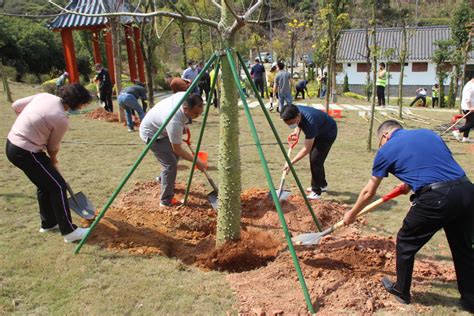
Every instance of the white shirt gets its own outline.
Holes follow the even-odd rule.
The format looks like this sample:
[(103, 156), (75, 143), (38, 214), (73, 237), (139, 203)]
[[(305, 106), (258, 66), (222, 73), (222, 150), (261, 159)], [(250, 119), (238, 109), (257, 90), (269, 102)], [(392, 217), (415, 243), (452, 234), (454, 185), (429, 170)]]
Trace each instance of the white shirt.
[[(474, 110), (474, 80), (469, 80), (466, 84), (463, 89), (462, 96), (461, 108), (466, 111), (470, 110)], [(470, 109), (467, 103), (469, 100), (471, 108)]]
[[(178, 92), (156, 104), (145, 116), (140, 125), (140, 137), (145, 143), (153, 137), (163, 123), (171, 113), (183, 96), (184, 96), (185, 92)], [(167, 136), (172, 144), (182, 144), (183, 130), (185, 126), (190, 120), (185, 114), (182, 105), (181, 105), (168, 124), (165, 129), (158, 138), (158, 140)]]

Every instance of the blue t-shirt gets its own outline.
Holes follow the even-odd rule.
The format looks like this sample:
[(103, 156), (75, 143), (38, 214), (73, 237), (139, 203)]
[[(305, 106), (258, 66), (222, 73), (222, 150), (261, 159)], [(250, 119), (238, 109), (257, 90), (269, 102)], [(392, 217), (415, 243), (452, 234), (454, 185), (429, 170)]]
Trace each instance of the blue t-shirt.
[(311, 107), (305, 106), (297, 106), (298, 109), (301, 115), (301, 120), (298, 126), (299, 126), (305, 135), (305, 139), (310, 139), (314, 138), (319, 139), (334, 139), (337, 135), (337, 125), (334, 119), (332, 118), (324, 112)]
[(387, 177), (389, 172), (402, 181), (410, 186), (414, 192), (429, 184), (458, 179), (466, 175), (464, 171), (454, 159), (449, 149), (443, 141), (440, 136), (427, 129), (409, 130), (400, 129), (393, 132), (389, 141), (378, 150), (373, 164), (372, 175), (378, 177)]
[(302, 90), (306, 89), (307, 85), (307, 81), (305, 80), (301, 80), (297, 83), (296, 88), (298, 90)]
[(261, 64), (260, 63), (253, 65), (251, 68), (251, 75), (253, 75), (254, 79), (262, 79), (264, 74), (265, 70), (264, 66)]

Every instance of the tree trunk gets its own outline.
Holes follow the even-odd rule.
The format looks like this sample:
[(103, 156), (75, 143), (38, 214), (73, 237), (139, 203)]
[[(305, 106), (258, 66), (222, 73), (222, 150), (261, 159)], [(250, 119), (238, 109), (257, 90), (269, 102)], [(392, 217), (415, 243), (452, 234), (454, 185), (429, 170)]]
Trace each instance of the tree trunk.
[(7, 99), (8, 102), (13, 102), (12, 96), (11, 93), (9, 86), (8, 79), (5, 72), (3, 63), (0, 63), (1, 70), (3, 82), (3, 86)]
[[(372, 54), (373, 59), (372, 68), (373, 77), (372, 94), (372, 101), (370, 117), (369, 129), (369, 133), (367, 141), (367, 151), (370, 152), (372, 148), (372, 139), (374, 120), (375, 113), (376, 95), (376, 91), (377, 69), (377, 58), (376, 53)], [(377, 47), (376, 38), (376, 5), (377, 1), (373, 0), (372, 11), (373, 32), (372, 37), (372, 41), (375, 52)]]
[(386, 104), (389, 105), (390, 105), (390, 63), (391, 62), (387, 61), (387, 81), (386, 90), (387, 94), (386, 99)]
[(183, 66), (185, 70), (187, 67), (188, 62), (187, 57), (186, 41), (186, 37), (184, 25), (184, 22), (180, 22), (179, 25), (180, 32), (181, 34), (182, 50)]
[(456, 98), (458, 97), (459, 91), (459, 86), (460, 88), (459, 82), (461, 75), (461, 65), (456, 65), (455, 68), (455, 75), (454, 92), (454, 100), (453, 107), (457, 106), (456, 105)]
[(202, 25), (200, 24), (198, 24), (199, 30), (199, 39), (200, 51), (201, 61), (204, 61), (205, 59), (205, 53), (203, 35), (202, 29)]
[[(461, 87), (465, 87), (464, 86), (466, 83), (467, 62), (468, 60), (471, 46), (472, 36), (473, 30), (470, 31), (468, 40), (464, 49), (464, 63), (461, 82)], [(462, 101), (462, 97), (460, 98), (459, 109), (460, 113), (462, 113), (462, 109), (461, 107)]]
[[(119, 34), (118, 30), (119, 22), (118, 18), (110, 18), (111, 30), (112, 40), (113, 52), (114, 58), (113, 58), (115, 74), (114, 73), (115, 79), (116, 90), (117, 96), (122, 89), (121, 76), (122, 69), (121, 64), (120, 43)], [(125, 119), (125, 115), (124, 111), (121, 107), (117, 107), (119, 108), (119, 121), (124, 123)]]
[(405, 64), (407, 56), (407, 39), (406, 24), (404, 21), (402, 24), (402, 47), (401, 51), (399, 55), (401, 59), (399, 59), (401, 67), (399, 81), (398, 94), (398, 98), (397, 102), (399, 109), (399, 118), (403, 120), (403, 86), (404, 76)]
[(365, 43), (367, 51), (366, 60), (367, 65), (366, 76), (366, 94), (367, 102), (371, 101), (370, 100), (371, 92), (370, 83), (371, 85), (370, 71), (371, 59), (370, 61), (371, 53), (371, 49), (369, 43), (369, 30), (370, 29), (366, 28), (365, 37)]
[(294, 69), (293, 65), (294, 65), (296, 43), (295, 40), (295, 31), (293, 31), (291, 35), (291, 41), (290, 45), (291, 49), (291, 60), (290, 65), (291, 69), (290, 73), (290, 77), (293, 78)]
[(445, 94), (444, 91), (444, 74), (441, 69), (441, 65), (437, 65), (438, 80), (439, 88), (439, 102), (440, 108), (443, 108), (445, 104), (444, 99)]
[[(216, 243), (219, 246), (230, 240), (236, 240), (240, 238), (241, 201), (240, 199), (241, 189), (240, 151), (239, 144), (239, 121), (238, 96), (236, 87), (229, 63), (225, 57), (221, 61), (222, 69), (221, 92), (220, 125), (219, 144), (219, 160), (218, 164), (219, 176), (219, 209), (217, 218)], [(225, 0), (221, 0), (221, 24), (228, 26), (233, 23), (233, 17), (226, 5)], [(226, 34), (228, 37), (224, 39), (222, 48), (227, 48), (234, 47), (235, 39), (233, 34)], [(231, 6), (233, 2), (229, 2)]]
[(336, 40), (334, 40), (332, 51), (332, 56), (331, 61), (332, 59), (332, 65), (331, 70), (332, 68), (331, 81), (331, 99), (333, 103), (337, 103), (337, 82), (336, 84), (337, 68), (336, 58), (337, 48), (337, 44), (338, 44)]

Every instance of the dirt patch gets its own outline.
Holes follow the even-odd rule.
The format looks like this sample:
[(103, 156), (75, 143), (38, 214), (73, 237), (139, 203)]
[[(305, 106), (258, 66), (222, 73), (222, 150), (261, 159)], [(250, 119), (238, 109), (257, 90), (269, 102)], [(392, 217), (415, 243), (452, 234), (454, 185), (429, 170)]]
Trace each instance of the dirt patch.
[[(240, 313), (250, 315), (283, 312), (292, 314), (307, 313), (305, 302), (273, 202), (269, 199), (267, 190), (251, 189), (244, 191), (241, 196), (242, 206), (242, 233), (239, 241), (229, 243), (220, 248), (215, 249), (216, 211), (212, 209), (206, 199), (206, 186), (196, 184), (186, 206), (179, 208), (165, 208), (159, 206), (160, 187), (156, 182), (136, 183), (132, 190), (121, 195), (91, 235), (90, 242), (115, 250), (123, 250), (133, 254), (146, 256), (163, 255), (176, 258), (189, 265), (197, 266), (205, 270), (218, 270), (231, 272), (226, 276), (240, 301), (236, 307)], [(401, 306), (388, 296), (380, 284), (381, 276), (393, 275), (395, 270), (395, 244), (392, 238), (376, 236), (362, 236), (360, 231), (361, 221), (350, 227), (343, 228), (331, 236), (325, 237), (319, 245), (309, 248), (297, 247), (297, 254), (314, 304), (318, 311), (327, 314), (345, 314), (349, 311), (371, 313), (379, 309), (400, 311)], [(295, 194), (282, 204), (291, 235), (317, 230), (316, 226), (302, 198)], [(455, 280), (455, 275), (452, 267), (425, 259), (416, 261), (414, 277), (414, 289), (425, 286), (435, 280), (445, 282)], [(341, 219), (347, 207), (334, 202), (316, 201), (311, 204), (323, 228)], [(184, 185), (177, 184), (177, 199), (184, 196)], [(421, 311), (428, 309), (422, 305), (415, 307)]]
[[(86, 113), (86, 118), (97, 120), (100, 120), (108, 122), (114, 122), (119, 123), (119, 117), (118, 113), (112, 113), (107, 111), (102, 108), (98, 108), (94, 110)], [(134, 119), (134, 125), (139, 127), (140, 123), (140, 122), (138, 118), (134, 116), (131, 117)]]

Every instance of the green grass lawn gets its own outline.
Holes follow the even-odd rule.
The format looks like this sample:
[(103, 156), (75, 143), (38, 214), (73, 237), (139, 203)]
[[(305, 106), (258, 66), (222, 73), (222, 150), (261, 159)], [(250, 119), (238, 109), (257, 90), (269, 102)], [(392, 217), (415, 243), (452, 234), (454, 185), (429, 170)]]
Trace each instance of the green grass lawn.
[[(65, 244), (58, 234), (38, 234), (39, 222), (34, 187), (19, 169), (12, 166), (4, 156), (4, 144), (0, 149), (3, 158), (0, 165), (0, 313), (33, 314), (195, 314), (203, 315), (220, 314), (230, 311), (236, 300), (222, 273), (201, 271), (172, 259), (162, 257), (142, 258), (86, 245), (79, 256), (72, 255), (73, 246)], [(99, 209), (103, 206), (144, 147), (137, 133), (127, 133), (127, 128), (117, 124), (88, 120), (82, 115), (73, 115), (71, 119), (72, 130), (67, 133), (59, 155), (60, 167), (64, 176), (76, 191), (84, 191)], [(326, 169), (330, 192), (325, 198), (351, 205), (369, 177), (375, 151), (366, 152), (367, 124), (355, 111), (345, 111), (343, 119), (338, 119), (339, 134), (326, 163)], [(242, 188), (266, 187), (266, 180), (242, 109), (240, 125)], [(409, 206), (408, 197), (401, 197), (368, 216), (367, 231), (387, 235), (395, 235)], [(274, 182), (277, 186), (283, 163), (283, 158), (262, 113), (257, 109), (252, 110)], [(210, 175), (217, 179), (217, 160), (218, 116), (216, 110), (211, 109), (208, 127), (201, 150), (209, 152)], [(450, 307), (453, 297), (459, 296), (455, 287), (432, 286), (432, 293), (422, 296), (425, 303), (435, 305), (434, 312), (442, 314), (457, 310)], [(450, 140), (448, 145), (469, 176), (474, 177), (472, 145), (462, 144)], [(438, 233), (419, 255), (450, 261), (450, 253), (443, 233)], [(159, 172), (159, 164), (148, 154), (124, 189), (128, 189), (133, 182), (153, 179)], [(3, 143), (15, 117), (3, 95), (0, 104), (4, 114), (0, 129)], [(295, 166), (305, 188), (310, 182), (309, 162), (305, 159)], [(13, 83), (12, 88), (15, 99), (41, 91), (35, 88)], [(417, 113), (449, 122), (452, 113), (423, 110)], [(278, 118), (277, 114), (271, 114), (281, 136), (284, 140), (290, 131)], [(379, 194), (387, 192), (399, 182), (391, 176), (381, 186)], [(201, 124), (199, 119), (191, 128), (195, 141)], [(179, 171), (178, 181), (186, 181), (189, 169)], [(207, 185), (203, 176), (197, 173), (194, 182)], [(406, 128), (421, 127), (418, 123), (407, 121)], [(289, 176), (287, 182), (296, 191), (293, 179)], [(374, 137), (373, 147), (378, 145)]]

